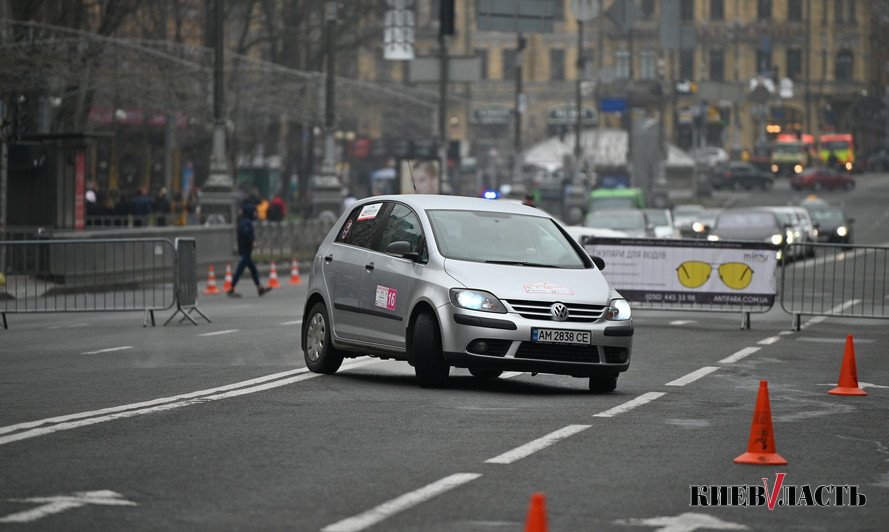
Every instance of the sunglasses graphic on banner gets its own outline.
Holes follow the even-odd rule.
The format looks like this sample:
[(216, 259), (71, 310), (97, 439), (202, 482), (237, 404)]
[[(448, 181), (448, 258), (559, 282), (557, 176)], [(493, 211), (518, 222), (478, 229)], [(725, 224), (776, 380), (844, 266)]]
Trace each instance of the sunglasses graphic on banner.
[[(679, 265), (676, 271), (679, 280), (682, 285), (689, 288), (698, 288), (707, 282), (713, 270), (714, 265), (701, 261), (686, 261)], [(735, 290), (741, 290), (747, 287), (752, 282), (753, 271), (747, 264), (736, 262), (730, 262), (718, 265), (717, 270), (721, 281), (728, 287)]]

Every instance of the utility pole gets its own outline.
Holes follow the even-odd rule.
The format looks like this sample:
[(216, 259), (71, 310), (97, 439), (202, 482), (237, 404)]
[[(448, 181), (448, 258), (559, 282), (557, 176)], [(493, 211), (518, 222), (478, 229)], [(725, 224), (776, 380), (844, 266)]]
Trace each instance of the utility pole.
[(578, 20), (577, 45), (577, 53), (576, 76), (575, 99), (576, 112), (574, 154), (575, 158), (575, 179), (579, 174), (581, 166), (581, 160), (582, 150), (581, 143), (582, 121), (582, 108), (583, 104), (582, 91), (582, 75), (585, 64), (585, 59), (583, 51), (584, 28), (584, 24), (583, 20)]
[(438, 120), (438, 156), (440, 165), (439, 194), (448, 177), (448, 159), (447, 155), (448, 145), (448, 101), (449, 69), (448, 35), (454, 35), (454, 0), (440, 0), (438, 47), (439, 55), (439, 97)]
[(523, 64), (524, 50), (526, 46), (526, 39), (520, 31), (517, 35), (517, 46), (515, 60), (515, 100), (514, 141), (513, 174), (512, 178), (513, 182), (521, 181), (522, 157), (522, 118), (525, 108), (525, 96), (523, 93)]
[(324, 93), (325, 97), (324, 120), (324, 138), (322, 172), (324, 174), (331, 175), (335, 173), (335, 141), (334, 137), (335, 117), (335, 57), (334, 48), (337, 17), (337, 0), (326, 0), (324, 12), (325, 28), (326, 72)]

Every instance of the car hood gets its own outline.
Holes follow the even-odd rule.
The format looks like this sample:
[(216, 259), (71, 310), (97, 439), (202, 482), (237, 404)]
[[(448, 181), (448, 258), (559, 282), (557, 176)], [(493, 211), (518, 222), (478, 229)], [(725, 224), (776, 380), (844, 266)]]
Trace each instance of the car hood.
[(716, 227), (713, 232), (722, 239), (735, 240), (748, 240), (759, 241), (768, 240), (772, 235), (783, 233), (779, 228), (750, 228), (746, 227), (730, 228), (722, 228)]
[(529, 267), (509, 265), (489, 264), (451, 259), (445, 259), (445, 270), (449, 275), (466, 287), (488, 291), (501, 299), (573, 302), (579, 303), (607, 305), (611, 297), (611, 289), (601, 272), (597, 268), (575, 269)]

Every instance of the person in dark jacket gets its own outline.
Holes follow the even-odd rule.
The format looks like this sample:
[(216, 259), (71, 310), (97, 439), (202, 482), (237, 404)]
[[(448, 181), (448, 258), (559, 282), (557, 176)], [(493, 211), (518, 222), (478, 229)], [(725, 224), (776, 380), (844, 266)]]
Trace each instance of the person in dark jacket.
[(242, 207), (242, 215), (239, 221), (237, 229), (238, 251), (241, 258), (233, 276), (231, 289), (226, 293), (230, 297), (241, 297), (235, 292), (235, 288), (245, 268), (249, 268), (252, 278), (257, 289), (258, 295), (261, 296), (272, 289), (261, 285), (258, 272), (255, 264), (252, 259), (252, 254), (255, 238), (253, 222), (256, 218), (256, 209), (254, 205), (248, 203)]

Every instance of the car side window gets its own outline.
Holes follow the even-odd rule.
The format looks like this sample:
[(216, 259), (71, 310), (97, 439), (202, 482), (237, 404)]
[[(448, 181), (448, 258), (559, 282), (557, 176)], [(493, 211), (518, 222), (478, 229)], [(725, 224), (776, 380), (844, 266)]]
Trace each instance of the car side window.
[(381, 214), (385, 205), (383, 202), (368, 204), (355, 208), (346, 219), (339, 231), (335, 242), (347, 244), (370, 249), (372, 245), (374, 237), (380, 224)]
[(406, 241), (411, 245), (411, 249), (421, 253), (420, 261), (425, 261), (427, 257), (425, 246), (421, 248), (423, 234), (418, 216), (408, 207), (402, 204), (395, 204), (384, 226), (380, 242), (377, 247), (377, 251), (384, 252), (389, 244), (398, 241)]

